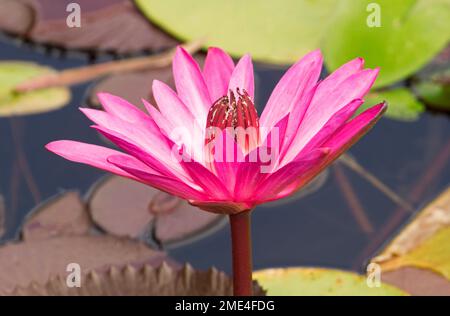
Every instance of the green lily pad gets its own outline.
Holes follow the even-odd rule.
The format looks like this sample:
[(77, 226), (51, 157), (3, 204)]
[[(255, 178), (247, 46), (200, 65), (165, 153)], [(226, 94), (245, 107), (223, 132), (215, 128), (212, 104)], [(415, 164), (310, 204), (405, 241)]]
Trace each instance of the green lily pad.
[(205, 47), (212, 46), (219, 46), (235, 56), (251, 53), (254, 58), (259, 60), (276, 63), (293, 63), (306, 53), (319, 47), (331, 16), (334, 12), (336, 0), (320, 0), (316, 1), (302, 0), (269, 1), (251, 0), (244, 1), (236, 0), (220, 1), (200, 0), (194, 1), (172, 0), (161, 1), (149, 0), (135, 0), (138, 7), (152, 22), (157, 24), (176, 37), (183, 40), (192, 40), (205, 37)]
[(364, 104), (358, 111), (359, 113), (370, 107), (383, 101), (387, 101), (388, 105), (385, 116), (392, 119), (404, 121), (414, 121), (418, 119), (421, 113), (425, 111), (425, 106), (419, 101), (415, 97), (408, 88), (397, 88), (389, 90), (377, 91), (369, 93)]
[(437, 109), (450, 111), (450, 70), (447, 71), (436, 73), (426, 80), (421, 80), (417, 82), (413, 85), (413, 89), (422, 100), (428, 105), (432, 107)]
[(368, 287), (365, 276), (345, 271), (333, 269), (313, 268), (297, 268), (285, 268), (261, 270), (254, 273), (253, 276), (263, 288), (267, 290), (267, 295), (271, 296), (286, 295), (293, 296), (298, 295), (325, 296), (356, 296), (360, 295), (365, 296), (397, 296), (408, 295), (407, 293), (395, 287), (381, 283), (379, 287)]
[(379, 0), (374, 3), (379, 4), (381, 23), (380, 27), (369, 27), (367, 21), (371, 21), (371, 14), (377, 13), (372, 9), (367, 9), (372, 0), (344, 0), (339, 2), (334, 20), (324, 40), (324, 54), (327, 65), (331, 70), (335, 69), (350, 59), (360, 56), (364, 58), (368, 67), (381, 67), (380, 75), (375, 83), (376, 87), (386, 86), (412, 74), (424, 65), (445, 47), (450, 38), (450, 2), (446, 0), (407, 0), (403, 1)]
[(18, 93), (13, 90), (18, 84), (31, 78), (44, 74), (54, 72), (51, 68), (46, 67), (29, 62), (13, 61), (2, 61), (0, 64), (0, 116), (24, 115), (45, 112), (57, 109), (67, 104), (70, 99), (70, 89), (63, 87), (59, 87), (36, 90), (24, 93)]

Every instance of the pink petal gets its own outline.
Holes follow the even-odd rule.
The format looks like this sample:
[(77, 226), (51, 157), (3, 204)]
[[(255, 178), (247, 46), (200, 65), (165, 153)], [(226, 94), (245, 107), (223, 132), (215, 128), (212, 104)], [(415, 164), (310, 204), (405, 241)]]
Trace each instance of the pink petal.
[(132, 175), (140, 181), (148, 185), (149, 185), (173, 195), (175, 195), (184, 199), (198, 199), (202, 200), (205, 199), (205, 195), (202, 193), (187, 185), (182, 181), (175, 179), (163, 176), (151, 174), (144, 169), (133, 166), (130, 162), (129, 157), (113, 155), (113, 156), (108, 157), (108, 161), (119, 168)]
[[(153, 92), (159, 108), (159, 112), (153, 108), (150, 113), (160, 127), (170, 139), (180, 147), (184, 145), (190, 155), (198, 159), (203, 154), (204, 132), (205, 126), (199, 126), (199, 120), (195, 119), (187, 108), (170, 87), (160, 81), (154, 80), (153, 83)], [(150, 106), (146, 105), (147, 109)]]
[(330, 150), (326, 148), (317, 149), (305, 155), (300, 159), (294, 160), (272, 174), (259, 184), (254, 199), (263, 201), (269, 199), (273, 196), (275, 196), (284, 189), (293, 183), (299, 178), (311, 171), (323, 162), (329, 154)]
[(319, 84), (319, 86), (298, 129), (298, 131), (289, 148), (284, 158), (283, 163), (287, 163), (297, 155), (300, 151), (320, 130), (329, 119), (338, 111), (353, 100), (361, 98), (367, 93), (375, 80), (379, 70), (366, 69), (352, 75), (346, 79), (331, 92), (327, 87), (328, 85), (324, 85), (325, 81)]
[(97, 96), (105, 111), (123, 120), (131, 123), (140, 122), (147, 119), (147, 115), (139, 109), (127, 101), (117, 96), (112, 95), (108, 93), (98, 93)]
[(122, 176), (134, 179), (136, 179), (135, 177), (112, 164), (107, 161), (107, 158), (112, 155), (123, 156), (130, 158), (130, 164), (142, 168), (146, 168), (148, 173), (156, 173), (156, 171), (151, 169), (138, 160), (134, 158), (115, 150), (100, 146), (75, 141), (65, 140), (50, 142), (45, 147), (46, 149), (68, 160), (75, 162), (82, 163)]
[(260, 126), (270, 129), (277, 122), (294, 108), (294, 106), (302, 108), (299, 114), (293, 121), (299, 123), (309, 103), (300, 102), (301, 98), (314, 87), (320, 75), (321, 71), (323, 58), (320, 51), (316, 50), (306, 55), (295, 64), (289, 68), (280, 80), (273, 91), (265, 107), (260, 120)]
[(242, 150), (239, 146), (227, 131), (225, 128), (220, 136), (219, 134), (214, 141), (213, 147), (214, 153), (213, 160), (214, 158), (214, 166), (215, 172), (218, 178), (222, 180), (227, 188), (234, 188), (236, 180), (236, 174), (237, 174), (240, 162), (244, 161), (244, 156)]
[(274, 155), (268, 155), (272, 153), (270, 148), (264, 146), (260, 146), (252, 151), (246, 156), (244, 161), (239, 164), (239, 168), (237, 172), (236, 183), (234, 189), (234, 195), (235, 201), (242, 201), (251, 200), (255, 194), (255, 191), (259, 189), (259, 184), (270, 175), (276, 165), (278, 156)]
[(154, 80), (152, 89), (154, 97), (158, 105), (159, 110), (166, 119), (171, 122), (172, 127), (183, 127), (185, 126), (190, 129), (197, 127), (195, 124), (194, 118), (183, 102), (179, 99), (176, 93), (168, 86), (162, 82), (158, 80)]
[(214, 47), (210, 47), (208, 51), (204, 66), (203, 73), (204, 78), (207, 85), (212, 102), (227, 94), (228, 85), (234, 68), (234, 63), (229, 55), (219, 48)]
[(178, 95), (191, 112), (195, 118), (201, 120), (201, 126), (206, 126), (206, 120), (208, 111), (212, 104), (207, 87), (202, 74), (196, 61), (180, 46), (178, 46), (173, 60), (173, 69), (174, 79)]
[(168, 177), (178, 178), (182, 178), (187, 181), (186, 176), (179, 164), (172, 155), (160, 156), (156, 155), (143, 149), (137, 144), (136, 144), (130, 139), (123, 135), (100, 126), (92, 126), (108, 139), (122, 149), (129, 153), (131, 156), (135, 157), (153, 169)]
[(197, 184), (204, 190), (210, 199), (219, 200), (230, 200), (231, 196), (228, 190), (219, 178), (209, 170), (199, 163), (194, 161), (182, 161), (181, 164), (185, 170), (194, 181)]
[(253, 101), (254, 99), (254, 79), (253, 66), (252, 61), (250, 55), (246, 54), (239, 61), (234, 69), (229, 82), (228, 89), (235, 92), (238, 87), (242, 92), (244, 88), (245, 89)]
[(323, 142), (327, 140), (331, 136), (341, 127), (353, 116), (364, 100), (360, 99), (355, 99), (345, 106), (332, 116), (329, 120), (324, 126), (309, 142), (301, 151), (299, 154), (300, 155), (305, 152), (309, 152), (315, 148), (322, 146)]
[[(98, 125), (116, 133), (124, 136), (137, 146), (157, 156), (165, 157), (170, 155), (171, 149), (167, 138), (163, 135), (161, 133), (158, 127), (154, 122), (151, 117), (148, 117), (149, 124), (145, 125), (138, 123), (132, 123), (125, 121), (106, 112), (102, 111), (84, 108), (79, 109), (91, 120)], [(150, 126), (152, 121), (155, 126)]]
[(344, 125), (329, 139), (322, 145), (331, 148), (331, 156), (338, 156), (350, 147), (366, 133), (367, 133), (380, 118), (387, 108), (387, 104), (383, 102), (368, 109)]
[(281, 192), (275, 197), (272, 199), (279, 199), (291, 194), (298, 190), (304, 186), (328, 166), (343, 153), (347, 150), (354, 144), (366, 133), (372, 128), (375, 123), (379, 120), (386, 109), (386, 103), (381, 103), (370, 108), (347, 123), (343, 126), (330, 138), (326, 142), (321, 145), (331, 150), (325, 161), (321, 164), (317, 165), (307, 173), (303, 175), (292, 185), (288, 189)]
[(325, 79), (321, 84), (321, 88), (324, 92), (327, 91), (331, 92), (349, 77), (354, 74), (363, 70), (364, 64), (364, 59), (358, 57), (352, 60), (341, 66), (325, 78)]
[(173, 127), (171, 122), (166, 118), (165, 118), (159, 110), (154, 106), (144, 99), (141, 99), (146, 109), (150, 116), (155, 122), (159, 129), (168, 137)]

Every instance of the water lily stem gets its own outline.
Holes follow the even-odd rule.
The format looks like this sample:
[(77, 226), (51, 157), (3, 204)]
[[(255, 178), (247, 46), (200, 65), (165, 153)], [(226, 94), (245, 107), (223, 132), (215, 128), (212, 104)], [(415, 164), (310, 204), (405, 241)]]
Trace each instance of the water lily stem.
[(246, 211), (235, 214), (231, 214), (229, 217), (230, 219), (232, 246), (233, 279), (233, 291), (235, 296), (253, 296), (252, 275), (252, 256), (251, 233), (251, 210)]

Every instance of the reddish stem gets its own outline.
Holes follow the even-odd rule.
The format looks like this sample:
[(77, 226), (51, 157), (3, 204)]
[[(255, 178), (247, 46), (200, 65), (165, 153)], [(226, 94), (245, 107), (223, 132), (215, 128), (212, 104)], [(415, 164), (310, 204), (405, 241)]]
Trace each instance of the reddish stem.
[(237, 214), (232, 214), (229, 216), (230, 220), (232, 245), (233, 276), (233, 290), (235, 296), (253, 296), (252, 285), (252, 257), (251, 234), (251, 222), (250, 218), (251, 214), (251, 209)]

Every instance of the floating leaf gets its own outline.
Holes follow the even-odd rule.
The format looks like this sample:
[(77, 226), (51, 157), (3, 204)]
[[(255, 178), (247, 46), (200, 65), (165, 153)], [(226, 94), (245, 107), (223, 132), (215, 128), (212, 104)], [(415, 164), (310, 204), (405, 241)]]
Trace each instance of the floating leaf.
[(70, 237), (62, 237), (8, 244), (0, 248), (0, 294), (5, 294), (11, 292), (17, 287), (26, 287), (33, 283), (44, 284), (49, 280), (58, 276), (68, 276), (66, 269), (69, 263), (78, 263), (84, 276), (91, 271), (104, 272), (106, 268), (111, 266), (122, 267), (129, 264), (137, 266), (145, 264), (150, 264), (158, 267), (163, 261), (168, 260), (165, 253), (154, 250), (139, 242), (108, 236), (72, 236)]
[(25, 35), (28, 30), (32, 27), (33, 23), (34, 15), (34, 11), (30, 4), (20, 0), (2, 0), (0, 3), (0, 30), (1, 30), (9, 34), (19, 35)]
[[(449, 188), (420, 212), (388, 245), (380, 254), (373, 258), (372, 262), (379, 264), (383, 272), (383, 277), (386, 281), (398, 286), (414, 294), (421, 295), (440, 295), (444, 293), (450, 294), (450, 188)], [(420, 279), (425, 280), (420, 284), (413, 285)]]
[(382, 266), (385, 271), (393, 270), (402, 267), (411, 266), (430, 270), (442, 275), (450, 281), (450, 226), (449, 226), (440, 230), (434, 235), (412, 250), (404, 255), (397, 258), (393, 258), (392, 260), (384, 262)]
[[(79, 296), (225, 296), (232, 296), (232, 280), (224, 273), (214, 268), (204, 271), (195, 270), (188, 264), (181, 269), (175, 269), (163, 263), (161, 266), (157, 267), (146, 265), (140, 268), (128, 265), (123, 268), (112, 267), (104, 273), (91, 272), (85, 277), (83, 286), (71, 288), (67, 287), (65, 278), (59, 277), (54, 278), (45, 284), (34, 284), (31, 286), (23, 288), (17, 288), (11, 295), (23, 295), (27, 296), (31, 295), (60, 296), (74, 295)], [(254, 284), (254, 293), (259, 296), (264, 295), (264, 291), (256, 284)]]
[(443, 110), (450, 111), (450, 69), (445, 71), (435, 73), (426, 80), (420, 80), (413, 85), (414, 90), (423, 101), (428, 105), (434, 108)]
[(135, 238), (142, 237), (146, 239), (153, 238), (153, 242), (166, 247), (184, 244), (205, 236), (222, 227), (225, 217), (220, 215), (202, 211), (182, 200), (158, 190), (135, 181), (115, 176), (110, 176), (102, 180), (92, 188), (88, 202), (89, 208), (94, 222), (108, 233), (118, 236), (125, 236)]
[(86, 235), (92, 227), (92, 223), (84, 203), (77, 192), (69, 191), (52, 198), (39, 205), (28, 215), (22, 228), (22, 236), (23, 240), (32, 240), (45, 239), (58, 236)]
[(88, 199), (88, 205), (93, 221), (101, 228), (112, 235), (136, 238), (146, 232), (150, 223), (154, 217), (152, 213), (147, 209), (153, 197), (160, 191), (151, 187), (124, 178), (112, 176), (108, 176), (95, 183), (90, 191)]
[(0, 116), (24, 115), (45, 112), (60, 108), (70, 101), (70, 90), (64, 87), (60, 87), (36, 90), (24, 93), (18, 93), (14, 92), (14, 88), (20, 83), (33, 77), (48, 73), (55, 72), (50, 68), (46, 67), (29, 62), (15, 61), (2, 61), (0, 64)]
[(406, 295), (406, 293), (392, 286), (380, 283), (380, 287), (369, 287), (366, 282), (367, 277), (350, 272), (332, 269), (312, 268), (281, 268), (277, 269), (268, 269), (255, 272), (252, 277), (267, 291), (267, 295), (271, 296), (286, 295), (311, 295), (354, 296), (360, 295), (369, 296), (395, 296)]
[(387, 101), (388, 105), (385, 116), (394, 119), (404, 121), (412, 121), (417, 120), (425, 109), (425, 106), (419, 101), (415, 97), (407, 88), (396, 88), (394, 89), (370, 92), (366, 98), (366, 101), (359, 110), (358, 113), (374, 105), (383, 101)]
[(155, 51), (174, 46), (178, 42), (167, 34), (149, 22), (143, 17), (130, 0), (76, 0), (81, 9), (80, 21), (81, 27), (68, 27), (67, 18), (70, 13), (66, 10), (69, 4), (75, 2), (70, 0), (61, 0), (57, 1), (49, 0), (1, 0), (0, 5), (0, 29), (14, 35), (26, 38), (28, 41), (62, 48), (127, 54), (147, 50)]
[(219, 1), (199, 0), (194, 2), (190, 1), (176, 0), (159, 1), (151, 0), (135, 0), (138, 6), (149, 19), (180, 39), (189, 41), (194, 39), (206, 37), (205, 47), (218, 45), (236, 57), (250, 52), (254, 58), (259, 60), (276, 63), (292, 63), (308, 52), (318, 48), (335, 8), (336, 0), (323, 0), (317, 1), (299, 0), (271, 1), (250, 0), (244, 1), (237, 0)]
[[(352, 0), (340, 1), (335, 17), (324, 41), (324, 53), (327, 66), (333, 70), (352, 58), (359, 56), (365, 59), (367, 67), (381, 67), (380, 75), (375, 83), (376, 87), (385, 86), (402, 79), (412, 74), (424, 65), (445, 47), (450, 38), (450, 2), (446, 0), (411, 0), (403, 1), (381, 0), (375, 2), (371, 0), (356, 1)], [(369, 27), (368, 22), (376, 12), (367, 8), (370, 3), (379, 4), (381, 23), (380, 27)]]
[(434, 296), (441, 295), (450, 296), (450, 282), (439, 275), (429, 270), (410, 267), (403, 267), (398, 269), (381, 273), (383, 282), (393, 285), (407, 292), (412, 295), (419, 296)]
[(372, 262), (383, 264), (383, 263), (405, 255), (416, 248), (434, 235), (439, 231), (446, 228), (450, 225), (450, 188), (448, 188), (433, 201), (421, 211), (418, 214), (400, 233), (399, 235), (395, 237), (379, 255), (372, 259)]

